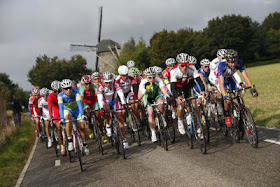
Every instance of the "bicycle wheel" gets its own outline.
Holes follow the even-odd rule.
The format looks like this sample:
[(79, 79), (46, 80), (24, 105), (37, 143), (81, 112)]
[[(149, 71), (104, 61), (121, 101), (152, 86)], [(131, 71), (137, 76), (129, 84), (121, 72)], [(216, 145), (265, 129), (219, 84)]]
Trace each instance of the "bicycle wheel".
[(75, 137), (75, 141), (74, 141), (75, 143), (76, 153), (78, 157), (81, 171), (83, 171), (82, 158), (81, 159), (82, 155), (82, 151), (80, 147), (81, 142), (80, 142), (81, 140), (78, 136), (77, 131), (74, 136)]
[(247, 138), (250, 144), (253, 148), (257, 148), (258, 146), (258, 137), (257, 128), (256, 128), (254, 120), (252, 115), (250, 111), (247, 107), (244, 106), (243, 109), (243, 113), (241, 114), (242, 116), (242, 120), (244, 127), (245, 133), (246, 131)]
[(68, 150), (68, 140), (66, 134), (66, 130), (64, 127), (62, 132), (63, 138), (63, 144), (69, 159), (70, 164), (72, 160), (71, 152)]
[[(183, 118), (183, 121), (185, 129), (185, 133), (186, 132), (184, 137), (185, 137), (187, 144), (189, 148), (192, 148), (192, 140), (191, 129), (192, 128), (188, 127), (187, 120), (187, 115), (185, 111)], [(177, 122), (178, 124), (178, 121)]]
[(237, 103), (233, 102), (232, 101), (231, 110), (231, 115), (232, 125), (229, 129), (229, 132), (234, 142), (239, 143), (240, 139), (239, 121), (240, 117), (239, 119), (239, 114), (235, 114), (237, 113), (233, 112), (239, 110), (239, 107)]
[(174, 143), (175, 141), (175, 135), (176, 131), (175, 130), (175, 126), (176, 120), (174, 119), (172, 119), (172, 115), (170, 110), (167, 110), (165, 114), (165, 119), (167, 123), (167, 125), (166, 129), (167, 135), (170, 140), (171, 143)]
[(52, 127), (51, 131), (51, 135), (53, 143), (53, 148), (54, 146), (56, 156), (58, 157), (58, 152), (57, 148), (58, 142), (56, 138), (57, 134), (56, 136), (56, 133)]
[(129, 113), (130, 119), (130, 121), (129, 119), (132, 128), (133, 134), (133, 140), (137, 142), (138, 146), (141, 146), (141, 141), (139, 132), (139, 128), (135, 118), (133, 114), (131, 113)]
[(194, 124), (194, 137), (199, 148), (200, 148), (201, 152), (201, 153), (205, 154), (207, 151), (206, 140), (207, 142), (205, 131), (203, 126), (202, 126), (200, 117), (198, 116), (196, 112), (193, 112)]
[(104, 154), (104, 152), (102, 144), (102, 137), (101, 132), (97, 123), (94, 122), (93, 124), (93, 128), (95, 136), (95, 138), (98, 144), (99, 151), (100, 151), (103, 156)]
[(162, 118), (162, 114), (158, 113), (156, 114), (158, 119), (159, 125), (159, 132), (160, 138), (162, 145), (167, 152), (168, 149), (168, 140), (167, 136), (166, 127), (164, 127), (163, 119)]
[[(123, 159), (126, 159), (125, 148), (124, 150), (123, 139), (122, 134), (119, 126), (117, 126), (117, 138), (118, 136), (117, 140), (118, 139), (119, 150), (122, 155)], [(118, 123), (117, 125), (119, 125)]]

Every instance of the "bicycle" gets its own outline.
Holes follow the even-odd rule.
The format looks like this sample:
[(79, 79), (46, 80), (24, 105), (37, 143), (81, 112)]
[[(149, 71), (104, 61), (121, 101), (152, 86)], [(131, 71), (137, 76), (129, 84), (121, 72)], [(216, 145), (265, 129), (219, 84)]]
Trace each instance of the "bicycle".
[(104, 113), (110, 113), (112, 118), (111, 122), (112, 132), (111, 141), (113, 145), (115, 145), (116, 150), (118, 154), (122, 154), (123, 159), (126, 159), (126, 155), (123, 143), (123, 138), (121, 130), (119, 126), (119, 124), (116, 115), (117, 111), (127, 110), (125, 109), (127, 108), (121, 108), (123, 109), (114, 110), (104, 111)]
[(137, 142), (138, 146), (141, 146), (141, 142), (140, 135), (139, 130), (140, 132), (140, 128), (137, 122), (136, 121), (133, 111), (132, 107), (131, 105), (139, 102), (137, 101), (133, 102), (127, 104), (128, 109), (126, 111), (127, 121), (126, 119), (128, 126), (127, 124), (128, 131), (131, 135), (133, 139), (133, 142)]
[(47, 136), (46, 133), (44, 121), (43, 119), (41, 120), (40, 118), (42, 117), (37, 116), (39, 117), (33, 117), (35, 118), (39, 118), (40, 119), (40, 123), (41, 131), (40, 133), (39, 131), (40, 137), (39, 136), (40, 139), (41, 144), (43, 142), (45, 142), (46, 148), (48, 148)]
[[(194, 109), (191, 101), (195, 99), (197, 99), (197, 97), (190, 97), (186, 99), (181, 100), (184, 102), (188, 102), (187, 103), (190, 108), (191, 112), (188, 112), (187, 107), (188, 106), (185, 106), (184, 111), (183, 121), (186, 129), (186, 137), (187, 143), (190, 147), (192, 150), (194, 145), (194, 140), (196, 140), (196, 142), (201, 152), (201, 153), (206, 154), (207, 150), (207, 146), (205, 132), (204, 132), (206, 127), (201, 125), (201, 120), (197, 113), (196, 113)], [(191, 121), (189, 123), (187, 115), (191, 115), (190, 116)], [(200, 133), (196, 132), (199, 130), (197, 129), (200, 129)], [(182, 107), (182, 103), (181, 105), (178, 107)], [(189, 143), (189, 139), (191, 143), (190, 145)], [(183, 96), (184, 98), (184, 93)]]
[(143, 130), (143, 134), (149, 139), (151, 137), (151, 133), (148, 121), (148, 116), (147, 111), (146, 111), (142, 101), (139, 101), (138, 109), (139, 109), (141, 125), (141, 129)]
[(176, 120), (172, 118), (172, 114), (171, 105), (167, 104), (167, 106), (166, 104), (167, 110), (165, 110), (165, 119), (167, 123), (166, 132), (167, 130), (167, 135), (171, 143), (175, 143), (175, 141), (176, 135), (175, 137), (176, 132), (175, 123), (176, 125)]
[(159, 103), (154, 103), (150, 105), (153, 109), (154, 112), (153, 112), (155, 120), (155, 125), (156, 123), (155, 129), (157, 137), (159, 147), (160, 146), (162, 145), (167, 152), (168, 148), (168, 144), (167, 131), (166, 132), (167, 126), (164, 125), (163, 120), (163, 116), (160, 112), (158, 108), (158, 105), (162, 104), (166, 104), (167, 103), (163, 103), (157, 104)]
[(71, 153), (68, 149), (68, 140), (66, 132), (66, 125), (60, 122), (62, 135), (63, 137), (63, 145), (68, 156), (70, 164), (72, 161), (72, 157)]
[(81, 136), (78, 128), (77, 127), (77, 120), (75, 119), (73, 120), (65, 120), (65, 122), (72, 122), (72, 128), (73, 140), (74, 150), (78, 157), (81, 171), (83, 172), (83, 169), (82, 158), (81, 158), (83, 153), (82, 152), (83, 148), (83, 144), (81, 140)]
[(55, 126), (53, 122), (53, 121), (57, 120), (61, 120), (59, 119), (51, 119), (50, 124), (50, 134), (52, 142), (53, 148), (54, 146), (56, 156), (58, 157), (57, 145), (59, 145), (58, 142), (58, 137), (57, 133), (54, 128), (55, 128)]
[(256, 126), (252, 115), (250, 111), (245, 105), (241, 96), (242, 96), (242, 91), (244, 94), (246, 89), (251, 89), (251, 87), (244, 87), (231, 92), (229, 93), (236, 94), (236, 96), (230, 99), (235, 100), (237, 100), (238, 104), (234, 102), (232, 103), (233, 107), (233, 116), (238, 119), (238, 123), (239, 122), (237, 126), (239, 130), (239, 133), (240, 139), (243, 139), (245, 131), (246, 133), (249, 144), (254, 148), (257, 148), (258, 146), (258, 135)]

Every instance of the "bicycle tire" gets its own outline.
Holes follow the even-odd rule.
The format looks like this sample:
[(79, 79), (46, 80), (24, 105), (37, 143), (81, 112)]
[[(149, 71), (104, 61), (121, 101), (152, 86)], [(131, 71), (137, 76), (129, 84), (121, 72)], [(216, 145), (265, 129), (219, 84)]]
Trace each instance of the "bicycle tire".
[(113, 129), (113, 132), (111, 138), (113, 147), (114, 145), (117, 153), (118, 154), (120, 154), (120, 150), (118, 133), (117, 130), (118, 132), (117, 128), (117, 124), (118, 125), (120, 124), (116, 121), (115, 121), (111, 128)]
[(68, 149), (68, 141), (66, 133), (66, 129), (64, 127), (63, 129), (63, 138), (64, 140), (63, 141), (64, 147), (68, 156), (69, 161), (71, 164), (72, 160), (72, 156), (71, 153)]
[(166, 121), (167, 123), (167, 127), (166, 129), (168, 138), (169, 138), (171, 143), (175, 143), (176, 135), (175, 137), (176, 133), (175, 126), (176, 120), (172, 119), (172, 115), (170, 110), (167, 110), (165, 114)]
[[(256, 126), (252, 115), (249, 109), (248, 108), (244, 106), (243, 108), (243, 112), (241, 114), (243, 122), (244, 127), (247, 137), (249, 143), (253, 148), (257, 148), (258, 146), (258, 134)], [(247, 121), (250, 117), (251, 124), (248, 125)], [(247, 115), (247, 120), (245, 118), (245, 115)], [(246, 120), (246, 122), (244, 121)], [(251, 135), (253, 136), (250, 136)]]
[(166, 128), (165, 129), (162, 117), (162, 114), (158, 113), (156, 114), (159, 122), (159, 133), (162, 146), (163, 146), (166, 151), (168, 150), (168, 141), (167, 137)]
[[(189, 130), (192, 130), (188, 128), (187, 121), (187, 116), (186, 111), (183, 116), (183, 123), (185, 128), (185, 132), (186, 132), (184, 137), (185, 137), (188, 147), (192, 149), (192, 138), (191, 131)], [(177, 122), (178, 124), (178, 121)]]
[[(202, 126), (200, 117), (198, 116), (196, 112), (192, 112), (194, 113), (192, 114), (194, 118), (195, 120), (196, 118), (197, 123), (198, 123), (196, 127), (195, 125), (194, 127), (194, 137), (199, 148), (202, 154), (206, 154), (207, 150), (207, 140), (205, 134), (206, 132), (204, 131), (204, 127)], [(201, 131), (200, 136), (200, 138), (197, 132), (197, 126), (198, 126), (198, 129), (199, 127)], [(195, 124), (195, 123), (193, 124), (194, 126)]]
[(54, 146), (56, 156), (58, 157), (58, 152), (57, 147), (58, 143), (55, 137), (54, 131), (52, 128), (51, 132), (51, 136), (53, 141), (53, 148)]
[[(123, 139), (120, 127), (118, 126), (117, 127), (117, 133), (119, 144), (119, 149), (122, 155), (123, 159), (126, 159), (126, 155), (123, 143)], [(120, 124), (116, 124), (118, 125)]]
[[(130, 120), (132, 129), (133, 132), (133, 140), (136, 141), (138, 146), (141, 146), (141, 140), (140, 136), (139, 129), (138, 125), (134, 116), (132, 113), (130, 113), (131, 121)], [(133, 129), (136, 128), (137, 130), (138, 131), (134, 131)]]
[(93, 124), (93, 128), (95, 136), (95, 138), (98, 144), (98, 148), (102, 155), (104, 155), (104, 150), (102, 144), (102, 137), (101, 132), (97, 123), (95, 121)]
[(235, 109), (238, 109), (239, 107), (237, 103), (233, 102), (232, 101), (231, 108), (231, 115), (232, 125), (229, 129), (229, 132), (234, 142), (239, 143), (240, 139), (239, 121), (239, 115), (235, 116), (233, 113), (234, 108)]
[(76, 131), (75, 136), (74, 134), (76, 141), (75, 139), (76, 152), (77, 156), (78, 156), (80, 168), (83, 173), (83, 167), (82, 160), (81, 156), (82, 158), (82, 152), (80, 148), (80, 141), (79, 143), (80, 139), (79, 137), (78, 139), (78, 135)]

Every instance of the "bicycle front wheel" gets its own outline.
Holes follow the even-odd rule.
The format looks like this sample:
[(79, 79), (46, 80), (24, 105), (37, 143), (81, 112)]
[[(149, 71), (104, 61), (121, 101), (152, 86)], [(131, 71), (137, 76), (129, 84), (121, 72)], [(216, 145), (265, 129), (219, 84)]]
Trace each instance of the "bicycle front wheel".
[(195, 124), (193, 125), (195, 125), (194, 132), (194, 136), (197, 144), (201, 152), (201, 153), (205, 154), (207, 151), (207, 147), (206, 145), (207, 141), (204, 128), (202, 124), (201, 125), (201, 120), (199, 116), (198, 116), (196, 112), (194, 112), (193, 115)]
[(82, 151), (80, 147), (81, 141), (80, 143), (81, 139), (77, 137), (79, 136), (76, 134), (75, 135), (75, 140), (76, 138), (75, 145), (76, 149), (77, 153), (76, 151), (78, 157), (81, 171), (83, 171), (82, 158), (81, 159), (82, 155)]
[(242, 118), (243, 123), (245, 132), (246, 132), (247, 138), (250, 144), (253, 148), (257, 148), (258, 146), (258, 135), (256, 126), (252, 115), (250, 111), (247, 107), (243, 107), (243, 111)]
[(133, 133), (133, 137), (134, 141), (136, 141), (139, 147), (140, 145), (141, 147), (141, 141), (139, 132), (139, 128), (136, 122), (136, 120), (133, 114), (131, 113), (129, 114), (130, 118), (130, 122), (132, 129)]
[(164, 127), (163, 118), (162, 120), (162, 115), (158, 113), (157, 112), (157, 116), (159, 124), (159, 132), (160, 138), (162, 145), (167, 152), (168, 148), (168, 142), (166, 128), (168, 127)]

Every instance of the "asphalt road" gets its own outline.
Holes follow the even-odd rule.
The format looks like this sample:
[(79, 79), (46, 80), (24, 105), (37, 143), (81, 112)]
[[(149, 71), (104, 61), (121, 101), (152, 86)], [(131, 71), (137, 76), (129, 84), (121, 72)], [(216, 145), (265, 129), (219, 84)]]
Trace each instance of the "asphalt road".
[[(127, 152), (127, 159), (123, 160), (109, 144), (105, 144), (105, 155), (102, 156), (99, 152), (95, 141), (89, 141), (89, 146), (91, 153), (89, 156), (83, 156), (83, 160), (85, 171), (81, 172), (79, 167), (79, 163), (76, 157), (72, 163), (69, 162), (67, 157), (56, 157), (53, 148), (47, 150), (44, 143), (38, 143), (34, 156), (22, 182), (22, 186), (280, 186), (280, 131), (262, 128), (258, 128), (260, 144), (257, 149), (252, 148), (247, 142), (243, 141), (238, 144), (231, 142), (230, 138), (225, 138), (222, 134), (212, 130), (212, 135), (211, 142), (208, 148), (207, 154), (203, 155), (198, 148), (189, 149), (184, 138), (177, 134), (177, 139), (176, 143), (169, 146), (169, 150), (167, 151), (146, 139), (143, 138), (142, 146), (138, 147), (135, 143), (130, 143), (131, 148)], [(55, 167), (55, 160), (60, 160), (61, 164)]]

